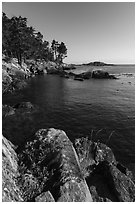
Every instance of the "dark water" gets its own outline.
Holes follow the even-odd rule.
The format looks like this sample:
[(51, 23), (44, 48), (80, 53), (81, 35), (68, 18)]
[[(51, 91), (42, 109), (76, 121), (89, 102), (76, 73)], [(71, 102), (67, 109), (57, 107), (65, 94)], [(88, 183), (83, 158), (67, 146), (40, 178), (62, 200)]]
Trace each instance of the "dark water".
[[(24, 123), (23, 127), (24, 135), (19, 134), (16, 128), (16, 124), (12, 123), (12, 131), (9, 133), (14, 140), (16, 144), (21, 145), (33, 135), (38, 129), (52, 127), (61, 129), (65, 131), (72, 142), (73, 142), (75, 138), (90, 135), (92, 128), (94, 131), (93, 136), (94, 140), (99, 140), (106, 143), (112, 148), (117, 159), (133, 171), (134, 171), (135, 155), (135, 79), (134, 75), (126, 75), (121, 73), (135, 73), (135, 66), (117, 66), (115, 67), (106, 67), (102, 69), (109, 70), (110, 73), (114, 73), (119, 75), (119, 80), (96, 80), (94, 79), (86, 80), (82, 82), (50, 75), (40, 76), (30, 79), (28, 87), (22, 91), (6, 95), (3, 98), (3, 103), (6, 104), (12, 105), (18, 102), (25, 101), (29, 101), (38, 106), (38, 111), (32, 114), (28, 124)], [(74, 72), (80, 72), (84, 70), (89, 70), (94, 68), (83, 66), (85, 67), (80, 67)], [(111, 134), (109, 142), (108, 139)]]

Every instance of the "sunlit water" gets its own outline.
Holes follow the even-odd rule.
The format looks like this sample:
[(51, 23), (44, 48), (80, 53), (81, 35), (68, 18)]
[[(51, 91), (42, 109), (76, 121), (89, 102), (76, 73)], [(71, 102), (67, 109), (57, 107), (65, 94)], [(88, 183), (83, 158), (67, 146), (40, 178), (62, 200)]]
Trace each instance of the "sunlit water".
[[(119, 80), (114, 80), (100, 79), (102, 80), (93, 79), (82, 81), (76, 81), (72, 79), (68, 79), (53, 75), (38, 76), (28, 80), (29, 86), (22, 91), (17, 92), (13, 94), (8, 94), (3, 97), (3, 103), (6, 104), (12, 105), (22, 101), (29, 101), (38, 106), (38, 111), (32, 114), (31, 120), (29, 120), (30, 124), (24, 124), (23, 129), (23, 133), (19, 133), (16, 129), (16, 124), (12, 123), (12, 131), (10, 132), (10, 136), (14, 142), (16, 144), (20, 146), (34, 136), (31, 136), (39, 129), (52, 127), (64, 130), (72, 142), (73, 142), (75, 138), (89, 136), (92, 129), (94, 130), (93, 135), (93, 139), (97, 141), (98, 140), (105, 143), (111, 147), (117, 159), (133, 171), (134, 171), (135, 147), (135, 75), (134, 77), (135, 67), (131, 65), (131, 66), (102, 67), (110, 73), (116, 74), (119, 76)], [(75, 72), (81, 72), (84, 70), (92, 70), (94, 67), (83, 66), (79, 66)], [(133, 73), (133, 75), (125, 75), (125, 73)], [(108, 139), (111, 134), (110, 140)]]

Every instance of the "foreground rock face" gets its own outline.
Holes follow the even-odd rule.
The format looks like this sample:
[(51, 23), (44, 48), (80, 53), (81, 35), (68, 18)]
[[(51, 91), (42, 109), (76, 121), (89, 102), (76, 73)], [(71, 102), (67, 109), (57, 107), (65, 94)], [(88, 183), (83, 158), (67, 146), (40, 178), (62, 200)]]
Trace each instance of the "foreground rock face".
[(135, 199), (135, 186), (133, 180), (132, 173), (125, 167), (117, 162), (111, 149), (104, 144), (100, 143), (96, 143), (92, 141), (87, 138), (82, 138), (77, 141), (76, 142), (76, 146), (79, 157), (80, 163), (83, 171), (93, 199), (93, 201), (98, 202), (102, 201), (101, 202), (109, 200), (115, 202), (133, 202)]
[[(24, 199), (28, 201), (33, 201), (35, 194), (40, 194), (44, 191), (50, 191), (54, 197), (55, 201), (66, 202), (91, 202), (92, 200), (88, 187), (81, 173), (81, 172), (77, 155), (74, 149), (72, 144), (64, 132), (60, 130), (56, 130), (52, 128), (48, 130), (44, 129), (39, 130), (36, 134), (36, 139), (32, 142), (27, 143), (25, 150), (21, 155), (20, 153), (20, 159), (23, 163), (20, 164), (21, 168), (21, 175), (26, 175), (29, 169), (30, 174), (34, 176), (37, 181), (35, 179), (35, 189), (34, 185), (25, 192)], [(26, 181), (22, 182), (23, 180), (21, 177), (22, 186), (26, 187)], [(25, 163), (25, 168), (24, 166)]]
[(18, 160), (17, 155), (14, 150), (14, 146), (5, 138), (3, 136), (2, 141), (2, 201), (5, 202), (19, 202), (23, 201), (23, 199), (17, 183), (17, 177), (19, 176), (18, 167)]
[[(54, 129), (55, 128), (41, 129), (36, 132), (34, 140), (27, 143), (23, 151), (17, 155), (13, 144), (3, 137), (2, 152), (3, 166), (3, 170), (2, 174), (3, 178), (3, 192), (2, 196), (3, 201), (9, 202), (13, 201), (14, 202), (24, 201), (29, 202), (102, 202), (133, 202), (135, 199), (135, 186), (133, 180), (132, 173), (127, 170), (124, 166), (117, 162), (111, 149), (102, 143), (96, 143), (88, 138), (77, 139), (75, 143), (76, 151), (64, 131)], [(24, 104), (17, 105), (22, 107), (32, 108), (30, 103)]]

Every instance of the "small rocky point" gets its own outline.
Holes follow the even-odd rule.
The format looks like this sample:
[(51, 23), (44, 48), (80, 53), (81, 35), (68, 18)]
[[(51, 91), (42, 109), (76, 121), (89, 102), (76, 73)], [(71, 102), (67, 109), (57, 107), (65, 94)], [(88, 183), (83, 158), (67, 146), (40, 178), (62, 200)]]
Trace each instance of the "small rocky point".
[(131, 202), (135, 201), (135, 189), (134, 180), (131, 172), (121, 164), (117, 162), (111, 149), (104, 144), (100, 143), (96, 143), (87, 137), (84, 138), (76, 139), (75, 144), (72, 143), (67, 136), (64, 131), (51, 128), (49, 129), (41, 129), (37, 131), (34, 137), (34, 140), (27, 142), (23, 150), (19, 153), (16, 152), (16, 148), (10, 141), (3, 137), (2, 144), (2, 201), (5, 202), (76, 202), (116, 202), (120, 201), (125, 202)]

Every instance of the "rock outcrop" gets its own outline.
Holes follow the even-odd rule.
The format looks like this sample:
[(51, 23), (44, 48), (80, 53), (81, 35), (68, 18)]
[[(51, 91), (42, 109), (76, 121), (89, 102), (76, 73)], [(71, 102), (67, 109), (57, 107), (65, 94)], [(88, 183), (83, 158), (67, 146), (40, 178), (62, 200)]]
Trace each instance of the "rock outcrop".
[[(15, 151), (15, 146), (5, 138), (3, 137), (2, 155), (3, 161), (3, 201), (10, 202), (10, 201), (17, 202), (21, 201), (30, 202), (105, 202), (133, 202), (135, 199), (135, 187), (132, 174), (126, 167), (117, 162), (111, 149), (104, 144), (98, 142), (94, 142), (88, 138), (77, 139), (75, 143), (76, 152), (73, 145), (67, 136), (64, 131), (51, 128), (49, 129), (41, 129), (35, 133), (35, 138), (31, 141), (27, 142), (23, 150), (18, 155)], [(32, 108), (30, 104), (26, 104), (27, 108)]]
[(93, 70), (92, 74), (92, 78), (99, 79), (118, 79), (113, 75), (111, 75), (107, 72), (103, 70)]
[(117, 162), (111, 149), (104, 144), (100, 143), (96, 143), (92, 141), (87, 138), (82, 138), (77, 140), (76, 139), (75, 145), (76, 143), (76, 148), (78, 153), (80, 164), (84, 173), (87, 183), (90, 189), (91, 194), (93, 198), (93, 201), (97, 202), (111, 200), (109, 201), (116, 202), (133, 202), (135, 199), (135, 187), (132, 174), (127, 168)]
[(85, 71), (87, 72), (83, 72), (79, 74), (75, 74), (75, 78), (89, 79), (92, 77), (92, 73), (89, 71)]
[(26, 87), (27, 83), (26, 83), (25, 79), (30, 76), (30, 72), (25, 63), (22, 64), (22, 66), (20, 66), (15, 58), (6, 60), (3, 55), (2, 66), (2, 93), (11, 92), (18, 89), (22, 89), (22, 88)]

